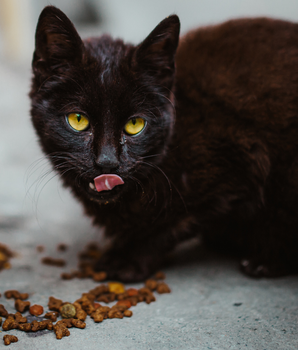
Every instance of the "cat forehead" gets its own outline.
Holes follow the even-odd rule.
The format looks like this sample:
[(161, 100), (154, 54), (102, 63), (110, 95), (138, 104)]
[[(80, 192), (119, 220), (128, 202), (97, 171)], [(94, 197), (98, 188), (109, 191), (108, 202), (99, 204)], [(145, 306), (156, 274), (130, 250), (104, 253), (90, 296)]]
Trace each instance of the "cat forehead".
[(87, 52), (90, 55), (98, 61), (103, 64), (114, 64), (118, 65), (124, 60), (128, 60), (131, 56), (134, 46), (129, 44), (125, 44), (122, 39), (114, 39), (108, 35), (104, 35), (96, 38), (89, 38), (84, 40), (84, 45)]

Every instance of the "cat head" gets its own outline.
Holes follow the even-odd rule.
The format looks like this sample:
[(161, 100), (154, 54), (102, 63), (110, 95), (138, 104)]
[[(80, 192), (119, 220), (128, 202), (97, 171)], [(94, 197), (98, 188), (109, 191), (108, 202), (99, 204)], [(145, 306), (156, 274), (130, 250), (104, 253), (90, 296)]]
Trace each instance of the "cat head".
[(155, 165), (162, 161), (172, 134), (174, 121), (174, 100), (172, 91), (175, 71), (175, 54), (179, 39), (180, 24), (178, 17), (174, 15), (166, 18), (137, 46), (126, 44), (121, 40), (114, 40), (106, 35), (96, 38), (82, 40), (71, 22), (63, 12), (51, 5), (42, 10), (37, 26), (35, 48), (32, 65), (33, 69), (32, 88), (30, 94), (32, 104), (31, 113), (33, 123), (39, 137), (40, 144), (56, 170), (60, 173), (65, 185), (70, 186), (77, 195), (95, 201), (104, 202), (108, 199), (118, 199), (121, 194), (134, 190), (141, 177), (145, 178)]

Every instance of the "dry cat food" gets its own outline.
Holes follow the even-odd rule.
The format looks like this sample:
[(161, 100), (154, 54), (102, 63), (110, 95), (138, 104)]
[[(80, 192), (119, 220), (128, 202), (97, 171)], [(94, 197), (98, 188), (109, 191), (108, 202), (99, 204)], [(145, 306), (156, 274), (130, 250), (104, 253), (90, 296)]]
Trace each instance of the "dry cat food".
[(9, 262), (10, 258), (13, 257), (13, 253), (10, 250), (6, 245), (0, 243), (0, 271), (4, 269), (9, 269), (11, 266)]
[(40, 305), (32, 305), (29, 309), (30, 314), (34, 316), (39, 316), (44, 313), (44, 310), (42, 306)]
[(61, 278), (65, 280), (69, 280), (75, 278), (92, 278), (96, 282), (101, 282), (107, 279), (107, 274), (103, 271), (98, 272), (93, 270), (94, 263), (99, 259), (102, 254), (102, 251), (96, 243), (90, 243), (83, 252), (79, 253), (79, 270), (74, 271), (69, 273), (62, 273)]
[(66, 263), (64, 259), (57, 259), (49, 257), (46, 257), (42, 258), (41, 262), (46, 265), (61, 267), (65, 266)]
[(3, 340), (4, 340), (4, 344), (6, 345), (10, 345), (10, 344), (18, 341), (18, 338), (16, 336), (12, 335), (4, 335)]
[[(69, 328), (75, 327), (83, 330), (86, 326), (85, 320), (89, 315), (95, 323), (100, 323), (107, 319), (117, 318), (122, 319), (126, 317), (130, 317), (134, 314), (129, 308), (140, 302), (145, 302), (148, 304), (156, 300), (152, 290), (162, 293), (169, 293), (170, 289), (165, 282), (156, 280), (156, 276), (161, 276), (165, 278), (164, 274), (160, 275), (156, 274), (155, 278), (146, 281), (144, 287), (139, 289), (133, 288), (126, 289), (122, 283), (116, 282), (110, 282), (107, 284), (102, 284), (81, 295), (81, 297), (72, 303), (63, 301), (52, 296), (49, 297), (48, 308), (50, 311), (45, 313), (44, 320), (28, 322), (27, 318), (21, 314), (25, 311), (29, 309), (29, 313), (36, 316), (44, 313), (42, 305), (33, 305), (29, 308), (31, 302), (20, 299), (28, 298), (28, 294), (19, 292), (15, 290), (6, 291), (3, 295), (7, 298), (15, 298), (15, 307), (17, 311), (15, 314), (9, 314), (3, 305), (0, 303), (0, 326), (1, 324), (1, 317), (5, 319), (1, 326), (3, 331), (15, 330), (27, 332), (36, 332), (42, 330), (46, 330), (54, 332), (57, 339), (61, 339), (66, 336), (70, 335)], [(5, 346), (18, 341), (17, 337), (13, 335), (4, 335), (3, 339)], [(111, 308), (100, 303), (116, 302)], [(56, 320), (60, 317), (60, 320)]]

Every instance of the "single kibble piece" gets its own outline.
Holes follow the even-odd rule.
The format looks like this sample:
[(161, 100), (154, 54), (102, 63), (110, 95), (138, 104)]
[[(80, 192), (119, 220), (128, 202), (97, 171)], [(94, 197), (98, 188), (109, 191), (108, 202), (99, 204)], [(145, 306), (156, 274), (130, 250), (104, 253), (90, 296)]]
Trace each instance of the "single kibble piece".
[(45, 314), (44, 317), (52, 321), (52, 322), (56, 322), (57, 318), (59, 315), (59, 313), (57, 312), (49, 312)]
[(92, 276), (92, 277), (95, 282), (99, 282), (103, 281), (107, 279), (107, 273), (103, 271), (99, 272), (94, 272)]
[(36, 250), (40, 253), (44, 251), (45, 249), (45, 247), (41, 245), (38, 245), (36, 248)]
[(66, 280), (70, 280), (74, 278), (74, 275), (71, 273), (67, 273), (63, 272), (65, 273), (61, 273), (61, 279)]
[(29, 308), (29, 310), (30, 314), (34, 316), (38, 316), (42, 314), (43, 314), (44, 310), (42, 306), (40, 305), (35, 305), (37, 304), (33, 305)]
[(145, 286), (145, 287), (151, 290), (152, 291), (154, 291), (156, 289), (157, 285), (157, 281), (153, 279), (148, 279), (147, 281), (146, 279)]
[(17, 322), (20, 323), (27, 323), (27, 318), (22, 316), (23, 315), (19, 312), (15, 313), (14, 317)]
[(70, 334), (70, 333), (66, 326), (64, 325), (66, 324), (60, 323), (62, 324), (54, 325), (53, 328), (56, 335), (56, 339), (62, 339), (62, 337), (67, 336), (71, 335)]
[(15, 307), (18, 312), (22, 313), (28, 309), (29, 309), (30, 305), (30, 302), (28, 301), (23, 301), (20, 299), (16, 299), (15, 302)]
[(66, 263), (64, 259), (57, 259), (49, 257), (43, 257), (41, 261), (43, 264), (52, 266), (61, 267), (65, 266)]
[(68, 248), (68, 247), (65, 243), (61, 243), (57, 246), (57, 250), (63, 252), (67, 250)]
[(125, 317), (131, 317), (133, 314), (134, 313), (130, 310), (125, 310), (123, 314)]
[(132, 306), (131, 302), (128, 300), (121, 300), (119, 301), (118, 301), (116, 305), (119, 306), (124, 306), (128, 309)]
[(31, 327), (32, 327), (31, 323), (21, 323), (23, 324), (18, 324), (18, 329), (22, 331), (28, 332), (31, 331)]
[(123, 284), (122, 283), (114, 282), (110, 282), (109, 284), (108, 282), (109, 292), (111, 293), (120, 294), (125, 292), (125, 288)]
[(159, 294), (168, 293), (172, 292), (171, 291), (167, 284), (163, 282), (159, 282), (161, 283), (158, 283), (156, 290)]
[(0, 306), (0, 316), (7, 318), (8, 314), (7, 310), (5, 308), (1, 303)]
[(68, 303), (63, 305), (60, 310), (61, 314), (61, 317), (65, 319), (71, 318), (75, 317), (77, 312), (75, 306), (72, 304)]
[(122, 319), (123, 318), (123, 314), (122, 312), (117, 310), (118, 309), (111, 309), (108, 313), (108, 318), (118, 318)]
[(2, 328), (4, 331), (8, 331), (9, 330), (18, 328), (18, 324), (16, 320), (11, 316), (9, 316), (3, 323)]
[(4, 335), (3, 340), (4, 340), (4, 344), (6, 345), (10, 345), (11, 343), (18, 342), (18, 338), (16, 336), (12, 335)]
[(82, 320), (76, 319), (71, 319), (71, 323), (74, 327), (78, 328), (83, 329), (86, 327), (86, 323), (81, 321)]
[(50, 298), (49, 296), (49, 300), (48, 305), (49, 309), (53, 311), (58, 311), (59, 313), (59, 309), (62, 303), (62, 300), (58, 299), (55, 298), (51, 296)]
[(164, 273), (160, 271), (156, 273), (154, 277), (155, 279), (160, 280), (164, 280), (166, 277)]

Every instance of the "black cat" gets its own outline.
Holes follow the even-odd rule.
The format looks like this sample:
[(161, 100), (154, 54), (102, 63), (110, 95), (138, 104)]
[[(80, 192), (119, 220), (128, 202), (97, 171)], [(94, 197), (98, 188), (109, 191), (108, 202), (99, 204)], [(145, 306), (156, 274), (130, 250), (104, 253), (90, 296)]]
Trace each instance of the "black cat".
[(241, 265), (243, 271), (252, 276), (275, 276), (297, 272), (298, 266), (298, 214), (298, 24), (264, 18), (233, 20), (220, 25), (198, 29), (187, 34), (179, 40), (179, 20), (176, 14), (163, 20), (140, 45), (134, 46), (106, 35), (82, 41), (69, 19), (57, 8), (49, 6), (41, 13), (36, 32), (36, 46), (33, 59), (32, 108), (32, 119), (42, 147), (55, 169), (59, 172), (64, 183), (82, 203), (87, 214), (93, 218), (94, 223), (105, 227), (107, 236), (114, 237), (114, 247), (98, 262), (97, 269), (107, 271), (110, 278), (118, 278), (126, 281), (143, 280), (160, 265), (166, 254), (180, 242), (200, 234), (208, 245), (236, 254), (243, 258)]

